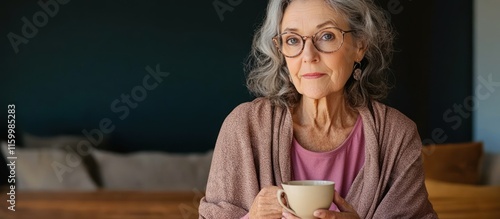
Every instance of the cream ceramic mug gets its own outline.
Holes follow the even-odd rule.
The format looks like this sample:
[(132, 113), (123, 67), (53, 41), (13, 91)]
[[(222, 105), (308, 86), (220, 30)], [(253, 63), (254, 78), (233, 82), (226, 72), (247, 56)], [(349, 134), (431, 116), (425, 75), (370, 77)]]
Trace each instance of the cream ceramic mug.
[[(318, 209), (329, 209), (333, 201), (334, 189), (335, 183), (331, 181), (313, 180), (304, 180), (302, 181), (290, 181), (282, 184), (283, 189), (278, 190), (277, 197), (280, 205), (289, 212), (303, 219), (316, 219), (313, 215), (314, 211)], [(281, 198), (284, 193), (289, 207), (284, 205)]]

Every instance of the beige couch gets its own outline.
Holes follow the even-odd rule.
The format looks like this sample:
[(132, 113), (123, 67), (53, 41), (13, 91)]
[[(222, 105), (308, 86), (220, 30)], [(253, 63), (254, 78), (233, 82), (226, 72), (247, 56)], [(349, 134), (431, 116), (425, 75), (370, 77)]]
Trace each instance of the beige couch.
[[(111, 152), (93, 148), (89, 151), (88, 155), (80, 154), (75, 147), (79, 142), (86, 139), (80, 136), (67, 136), (39, 137), (25, 134), (23, 147), (16, 147), (16, 154), (17, 158), (16, 188), (21, 191), (35, 190), (40, 191), (53, 191), (70, 190), (91, 191), (100, 189), (115, 190), (164, 191), (204, 191), (206, 186), (212, 156), (212, 152), (183, 154), (148, 151), (124, 154)], [(5, 158), (8, 154), (6, 142), (0, 142), (1, 153)]]

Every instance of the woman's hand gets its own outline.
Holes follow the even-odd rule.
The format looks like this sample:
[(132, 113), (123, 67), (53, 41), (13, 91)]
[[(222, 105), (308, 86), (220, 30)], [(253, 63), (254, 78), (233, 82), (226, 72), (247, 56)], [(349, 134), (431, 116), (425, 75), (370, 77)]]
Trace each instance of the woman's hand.
[(269, 186), (263, 188), (258, 194), (255, 198), (249, 212), (250, 219), (259, 218), (263, 218), (276, 219), (282, 217), (282, 208), (277, 199), (277, 192), (279, 189), (279, 187), (273, 186)]
[[(335, 192), (333, 201), (336, 205), (339, 208), (340, 212), (336, 212), (322, 209), (317, 210), (314, 212), (314, 216), (321, 219), (357, 219), (361, 218), (359, 216), (353, 207), (340, 196), (338, 192)], [(284, 212), (283, 210), (283, 218), (290, 219), (300, 219), (285, 210)]]

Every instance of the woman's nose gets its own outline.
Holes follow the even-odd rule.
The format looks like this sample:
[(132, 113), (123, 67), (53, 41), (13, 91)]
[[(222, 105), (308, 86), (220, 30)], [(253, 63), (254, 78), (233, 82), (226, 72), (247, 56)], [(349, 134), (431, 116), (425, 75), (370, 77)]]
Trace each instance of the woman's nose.
[(302, 52), (302, 56), (303, 62), (317, 62), (319, 59), (319, 52), (314, 45), (312, 40), (311, 38), (307, 38), (304, 43), (304, 48)]

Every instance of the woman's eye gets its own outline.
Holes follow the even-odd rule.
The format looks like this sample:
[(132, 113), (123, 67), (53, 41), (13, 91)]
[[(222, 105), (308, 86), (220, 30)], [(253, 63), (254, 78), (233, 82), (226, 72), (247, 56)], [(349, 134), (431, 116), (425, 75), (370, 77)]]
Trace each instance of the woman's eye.
[(289, 37), (291, 38), (287, 38), (286, 43), (286, 44), (291, 45), (296, 45), (300, 43), (298, 38), (294, 37)]
[(327, 32), (325, 32), (321, 34), (321, 36), (320, 40), (325, 41), (330, 41), (335, 39), (335, 35), (333, 33)]

